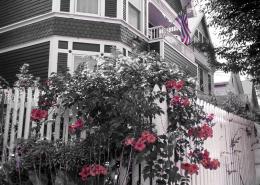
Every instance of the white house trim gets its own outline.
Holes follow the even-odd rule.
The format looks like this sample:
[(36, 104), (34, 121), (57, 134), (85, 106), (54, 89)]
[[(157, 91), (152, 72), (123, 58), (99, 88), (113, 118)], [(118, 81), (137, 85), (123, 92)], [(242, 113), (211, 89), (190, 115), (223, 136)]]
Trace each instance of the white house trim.
[(59, 12), (60, 11), (60, 7), (61, 3), (60, 5), (61, 1), (62, 0), (52, 0), (52, 12)]
[(58, 52), (58, 39), (56, 37), (52, 37), (50, 40), (50, 45), (49, 56), (49, 60), (48, 75), (49, 76), (52, 74), (50, 73), (57, 72), (57, 66), (58, 54), (57, 50)]

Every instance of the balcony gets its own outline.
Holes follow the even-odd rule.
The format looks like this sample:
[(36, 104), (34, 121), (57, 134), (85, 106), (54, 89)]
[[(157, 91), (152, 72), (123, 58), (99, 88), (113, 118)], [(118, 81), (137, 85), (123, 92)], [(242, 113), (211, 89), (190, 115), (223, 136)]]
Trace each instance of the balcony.
[[(180, 41), (175, 35), (170, 32), (173, 30), (170, 30), (162, 26), (157, 26), (155, 27), (149, 28), (148, 32), (148, 36), (150, 41), (158, 41), (162, 40), (167, 42), (169, 44), (176, 50), (181, 54), (186, 57), (190, 61), (195, 63), (195, 57), (192, 49), (187, 46)], [(172, 29), (171, 27), (170, 29)]]

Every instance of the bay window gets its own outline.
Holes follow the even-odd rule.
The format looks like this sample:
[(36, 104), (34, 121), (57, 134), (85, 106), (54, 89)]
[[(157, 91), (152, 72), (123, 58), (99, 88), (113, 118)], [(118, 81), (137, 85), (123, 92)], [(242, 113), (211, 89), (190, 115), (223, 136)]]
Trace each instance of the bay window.
[(91, 70), (95, 70), (96, 68), (97, 61), (94, 58), (94, 57), (86, 55), (74, 55), (74, 68), (73, 66), (74, 71), (78, 68), (80, 64), (85, 63), (85, 67), (87, 67), (87, 69)]

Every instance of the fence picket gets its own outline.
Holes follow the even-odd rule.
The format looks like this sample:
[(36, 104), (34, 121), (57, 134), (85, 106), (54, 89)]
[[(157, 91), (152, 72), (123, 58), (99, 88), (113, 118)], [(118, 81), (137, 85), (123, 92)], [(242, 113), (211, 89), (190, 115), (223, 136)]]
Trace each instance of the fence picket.
[(17, 138), (21, 138), (22, 137), (23, 125), (24, 119), (25, 101), (26, 93), (25, 89), (21, 89), (23, 90), (20, 90), (20, 94), (21, 98), (20, 97), (19, 116), (19, 120), (18, 125)]
[(7, 100), (6, 98), (7, 104), (6, 115), (4, 131), (3, 146), (3, 155), (2, 160), (5, 161), (7, 154), (6, 152), (8, 140), (9, 133), (9, 129), (11, 113), (11, 109), (13, 104), (12, 99), (12, 89), (10, 89), (6, 92), (8, 93), (7, 96)]
[(18, 106), (19, 94), (19, 90), (20, 89), (16, 88), (14, 90), (14, 102), (13, 111), (12, 120), (11, 129), (10, 144), (10, 150), (9, 148), (10, 153), (13, 153), (14, 144), (16, 137), (15, 139), (16, 134), (17, 118)]

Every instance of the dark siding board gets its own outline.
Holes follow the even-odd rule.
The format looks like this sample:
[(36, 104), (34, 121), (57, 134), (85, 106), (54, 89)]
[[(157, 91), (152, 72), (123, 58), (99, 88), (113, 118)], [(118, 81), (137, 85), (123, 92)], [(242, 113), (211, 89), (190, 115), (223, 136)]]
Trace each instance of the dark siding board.
[(83, 43), (76, 42), (74, 42), (73, 45), (73, 50), (80, 50), (87, 51), (100, 52), (100, 44)]
[(88, 38), (100, 40), (105, 40), (118, 41), (122, 42), (132, 48), (133, 41), (137, 45), (139, 50), (147, 50), (148, 44), (145, 40), (141, 39), (138, 41), (132, 39), (137, 38), (137, 35), (124, 26), (119, 24), (102, 22), (98, 22), (86, 20), (82, 20), (70, 18), (51, 18), (46, 20), (45, 20), (13, 30), (0, 34), (0, 49), (14, 45), (20, 44), (38, 39), (45, 38), (54, 35), (73, 37), (80, 38)]
[(63, 49), (68, 49), (68, 41), (59, 41), (58, 44), (58, 48)]
[(166, 0), (169, 5), (178, 13), (182, 11), (182, 6), (180, 0)]
[(105, 3), (105, 16), (110, 17), (117, 17), (117, 0), (106, 0)]
[(17, 80), (16, 74), (19, 72), (19, 68), (25, 63), (27, 63), (30, 65), (29, 69), (32, 74), (36, 77), (40, 77), (42, 80), (47, 79), (48, 75), (49, 55), (49, 42), (45, 42), (39, 44), (15, 50), (4, 53), (0, 53), (0, 76), (3, 76), (6, 80), (12, 84), (13, 82)]
[(126, 0), (123, 0), (123, 18), (126, 22)]
[(175, 63), (177, 65), (183, 70), (191, 76), (196, 77), (197, 75), (197, 66), (185, 58), (175, 50), (169, 46), (169, 45), (165, 43), (164, 48), (164, 55), (165, 61)]
[(67, 70), (68, 54), (66, 53), (58, 53), (58, 57), (57, 68), (57, 72), (60, 73), (66, 72)]
[(70, 0), (61, 0), (60, 7), (60, 11), (66, 12), (70, 12)]
[(30, 18), (43, 14), (50, 12), (51, 12), (52, 6), (52, 0), (7, 0), (3, 0), (1, 1), (0, 12), (0, 27), (1, 27)]

